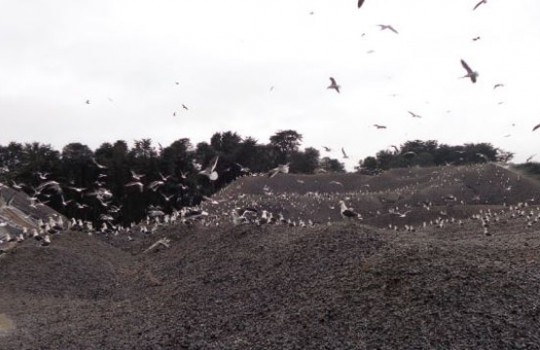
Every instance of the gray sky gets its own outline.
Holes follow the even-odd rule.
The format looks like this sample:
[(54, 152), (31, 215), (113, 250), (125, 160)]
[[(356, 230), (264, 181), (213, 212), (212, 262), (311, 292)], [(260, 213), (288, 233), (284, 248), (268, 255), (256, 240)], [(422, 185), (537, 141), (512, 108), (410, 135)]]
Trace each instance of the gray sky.
[[(532, 127), (540, 122), (539, 90), (535, 86), (540, 80), (540, 0), (490, 0), (473, 12), (476, 0), (366, 0), (362, 8), (357, 10), (356, 0), (228, 0), (50, 0), (0, 0), (0, 143), (37, 141), (50, 144), (59, 150), (69, 142), (82, 142), (94, 149), (104, 142), (149, 138), (164, 145), (182, 137), (189, 137), (194, 144), (208, 140), (214, 132), (232, 130), (243, 136), (253, 136), (263, 143), (278, 130), (293, 129), (304, 135), (304, 145), (321, 148), (321, 155), (341, 157), (339, 149), (344, 146), (351, 159), (346, 162), (349, 170), (362, 158), (411, 139), (434, 139), (451, 145), (472, 142), (488, 142), (514, 153), (518, 162), (539, 151), (540, 131), (532, 132)], [(475, 85), (467, 79), (458, 79), (466, 73), (459, 63), (462, 57), (480, 75)], [(340, 94), (328, 89), (330, 75), (334, 77), (342, 89)], [(379, 30), (378, 24), (391, 24), (400, 34)], [(373, 123), (387, 125), (387, 130), (375, 130)], [(329, 155), (322, 151), (322, 144), (335, 150)], [(407, 111), (413, 111), (424, 118), (412, 118)], [(504, 88), (492, 89), (496, 83), (504, 83)], [(181, 108), (183, 103), (191, 109), (187, 112)]]

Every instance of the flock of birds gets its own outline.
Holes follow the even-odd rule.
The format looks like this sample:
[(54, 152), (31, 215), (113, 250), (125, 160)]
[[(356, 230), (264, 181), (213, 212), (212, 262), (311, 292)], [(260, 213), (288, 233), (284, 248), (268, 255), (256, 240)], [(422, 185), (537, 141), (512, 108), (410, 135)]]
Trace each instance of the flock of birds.
[[(122, 238), (132, 242), (142, 235), (152, 235), (162, 227), (176, 225), (199, 225), (210, 228), (231, 225), (280, 225), (303, 228), (332, 225), (341, 219), (378, 226), (396, 231), (412, 231), (450, 226), (463, 227), (480, 227), (485, 235), (492, 235), (491, 228), (513, 222), (522, 223), (524, 228), (533, 228), (540, 220), (540, 206), (534, 204), (540, 196), (540, 191), (528, 190), (529, 198), (514, 204), (507, 203), (512, 193), (521, 184), (521, 177), (493, 164), (415, 169), (396, 169), (392, 173), (375, 176), (355, 176), (362, 179), (362, 183), (352, 186), (346, 182), (348, 174), (344, 174), (341, 181), (334, 175), (325, 176), (289, 175), (272, 179), (279, 173), (288, 173), (288, 164), (280, 166), (265, 174), (246, 175), (211, 198), (206, 198), (199, 206), (182, 208), (166, 214), (161, 208), (152, 206), (148, 208), (146, 219), (125, 226), (113, 223), (112, 215), (101, 216), (101, 226), (94, 227), (94, 223), (73, 218), (69, 219), (55, 213), (49, 214), (47, 218), (27, 218), (32, 214), (26, 214), (24, 226), (10, 221), (0, 221), (0, 229), (10, 226), (11, 230), (0, 239), (0, 254), (28, 239), (33, 239), (45, 247), (51, 245), (52, 237), (66, 231), (80, 231), (90, 235), (99, 234), (110, 239)], [(13, 194), (7, 198), (1, 189), (8, 186), (2, 185), (0, 189), (0, 220), (6, 212), (21, 212), (23, 206), (13, 204), (15, 200), (21, 202), (17, 191), (10, 190)], [(56, 191), (63, 191), (53, 180), (44, 180), (40, 188), (52, 188)], [(286, 182), (298, 190), (278, 190)], [(212, 161), (205, 170), (211, 175), (217, 161)], [(480, 208), (471, 216), (472, 208)], [(139, 178), (143, 175), (133, 173), (134, 178)], [(362, 210), (354, 209), (353, 203)], [(460, 213), (460, 207), (467, 209)]]

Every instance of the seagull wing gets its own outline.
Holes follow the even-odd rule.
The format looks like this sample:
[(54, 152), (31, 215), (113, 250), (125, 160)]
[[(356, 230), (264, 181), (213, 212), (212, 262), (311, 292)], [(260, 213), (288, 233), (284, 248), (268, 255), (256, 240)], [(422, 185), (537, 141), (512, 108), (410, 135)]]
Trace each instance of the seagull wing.
[(537, 124), (533, 129), (532, 131), (534, 131), (539, 128), (540, 128), (540, 124)]
[(338, 85), (337, 84), (334, 78), (332, 77), (329, 78), (331, 82), (331, 85), (336, 86), (334, 85)]
[(394, 29), (390, 24), (387, 28), (394, 32), (394, 33), (399, 34), (397, 30), (395, 29)]
[(361, 8), (362, 4), (363, 6), (364, 0), (359, 0), (358, 3), (358, 8)]
[(473, 11), (477, 9), (481, 4), (486, 3), (484, 2), (486, 1), (482, 0), (480, 1), (474, 6)]
[(344, 158), (348, 158), (348, 156), (345, 151), (343, 147), (342, 146), (341, 150)]
[(472, 69), (470, 68), (466, 62), (462, 59), (461, 58), (461, 63), (465, 70), (467, 71), (468, 75), (472, 75), (473, 73)]

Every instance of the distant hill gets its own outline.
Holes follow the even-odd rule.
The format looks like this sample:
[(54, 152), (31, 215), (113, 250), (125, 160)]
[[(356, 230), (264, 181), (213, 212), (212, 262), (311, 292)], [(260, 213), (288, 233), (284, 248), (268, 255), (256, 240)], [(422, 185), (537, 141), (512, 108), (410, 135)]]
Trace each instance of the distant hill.
[(391, 208), (401, 211), (425, 212), (417, 219), (425, 220), (439, 212), (426, 212), (426, 202), (433, 208), (443, 207), (460, 213), (460, 207), (484, 205), (500, 206), (528, 202), (532, 204), (540, 201), (540, 183), (528, 177), (494, 164), (480, 165), (400, 168), (389, 170), (374, 176), (355, 174), (324, 174), (314, 175), (280, 174), (272, 178), (264, 176), (246, 177), (237, 180), (212, 197), (219, 205), (212, 204), (211, 200), (203, 203), (203, 207), (211, 213), (219, 214), (228, 213), (235, 207), (253, 207), (274, 212), (281, 212), (289, 217), (322, 222), (341, 220), (337, 204), (339, 200), (344, 200), (367, 219), (388, 213)]

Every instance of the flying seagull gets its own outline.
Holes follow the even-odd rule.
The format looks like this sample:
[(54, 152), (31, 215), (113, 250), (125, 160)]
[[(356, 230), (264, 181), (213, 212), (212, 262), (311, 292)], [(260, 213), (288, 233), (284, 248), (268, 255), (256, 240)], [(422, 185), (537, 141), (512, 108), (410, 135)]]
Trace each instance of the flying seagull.
[(186, 110), (190, 110), (189, 109), (185, 104), (182, 104), (182, 108)]
[(504, 87), (504, 84), (500, 83), (498, 83), (494, 85), (493, 88), (494, 89), (496, 89), (500, 87)]
[(103, 165), (98, 163), (94, 157), (91, 158), (91, 159), (94, 165), (95, 165), (100, 169), (107, 169), (107, 167)]
[(374, 123), (374, 127), (376, 127), (378, 129), (386, 129), (387, 127), (383, 125), (375, 124)]
[(536, 154), (534, 154), (530, 156), (526, 159), (526, 163), (528, 163), (534, 158)]
[(340, 93), (340, 85), (338, 85), (333, 77), (330, 77), (331, 84), (326, 88), (329, 89), (334, 89), (338, 92), (336, 93)]
[(361, 8), (362, 4), (363, 6), (364, 1), (365, 0), (358, 0), (358, 8)]
[(345, 151), (343, 147), (341, 149), (343, 156), (344, 159), (348, 159), (349, 158)]
[(473, 41), (477, 41), (481, 39), (481, 37), (479, 36), (477, 36), (472, 39)]
[(462, 59), (461, 58), (461, 63), (464, 68), (467, 72), (467, 74), (461, 78), (466, 78), (466, 77), (470, 78), (473, 83), (476, 83), (477, 78), (479, 74), (478, 73), (478, 72), (472, 70), (466, 62)]
[(85, 103), (88, 104), (90, 104), (90, 100), (88, 98)]
[(289, 172), (289, 164), (291, 163), (287, 163), (285, 164), (279, 165), (275, 168), (269, 171), (268, 173), (268, 177), (271, 178), (275, 176), (279, 173), (283, 173), (285, 174)]
[(397, 30), (395, 29), (390, 25), (379, 24), (380, 30), (388, 30), (386, 29), (390, 30), (396, 34), (399, 34)]
[(540, 128), (540, 124), (537, 124), (533, 129), (532, 131), (534, 131), (539, 128)]
[(487, 0), (482, 0), (480, 1), (474, 6), (473, 11), (477, 9), (480, 5), (485, 4), (487, 4)]
[(215, 169), (216, 168), (219, 157), (220, 156), (215, 156), (210, 162), (208, 166), (204, 169), (198, 172), (201, 175), (208, 176), (209, 180), (213, 181), (217, 180), (219, 176)]
[(326, 146), (322, 146), (326, 152), (331, 152), (332, 151), (331, 148), (330, 148)]
[(409, 111), (407, 112), (414, 118), (421, 118), (423, 117), (413, 112)]

